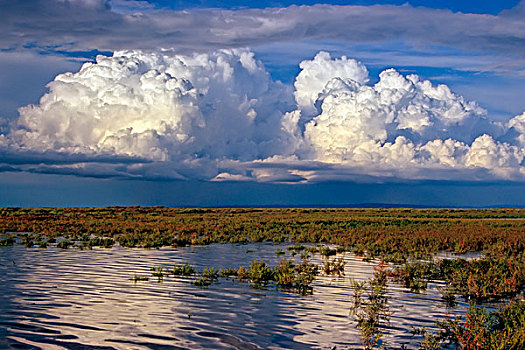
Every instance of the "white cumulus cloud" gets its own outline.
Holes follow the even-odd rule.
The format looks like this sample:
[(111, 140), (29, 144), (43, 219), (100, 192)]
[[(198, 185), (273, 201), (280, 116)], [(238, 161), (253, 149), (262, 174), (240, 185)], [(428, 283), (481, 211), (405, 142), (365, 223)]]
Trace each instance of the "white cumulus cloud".
[(295, 97), (298, 107), (305, 113), (311, 113), (316, 112), (315, 103), (328, 82), (336, 77), (354, 82), (357, 84), (365, 84), (368, 80), (368, 72), (365, 66), (356, 60), (350, 59), (344, 56), (340, 59), (332, 59), (329, 53), (325, 52), (319, 52), (311, 61), (307, 60), (300, 63), (301, 70), (295, 81)]
[(85, 63), (79, 72), (58, 75), (48, 86), (49, 92), (42, 97), (39, 104), (21, 108), (16, 130), (9, 137), (24, 149), (49, 150), (72, 153), (105, 153), (140, 157), (156, 161), (187, 162), (193, 159), (207, 159), (214, 160), (224, 158), (245, 160), (268, 157), (286, 148), (289, 136), (285, 125), (281, 125), (282, 110), (292, 107), (291, 94), (285, 86), (272, 80), (259, 62), (255, 60), (252, 53), (246, 50), (224, 50), (210, 54), (176, 55), (165, 52), (124, 51), (115, 53), (112, 57), (98, 56), (96, 63)]
[(67, 173), (91, 176), (119, 176), (182, 179), (193, 178), (221, 181), (241, 181), (302, 182), (330, 179), (355, 179), (359, 177), (490, 180), (498, 177), (524, 181), (525, 114), (512, 118), (506, 123), (491, 122), (483, 108), (454, 93), (446, 85), (435, 85), (414, 75), (404, 76), (392, 68), (381, 72), (377, 84), (369, 84), (368, 71), (364, 65), (347, 57), (333, 58), (328, 53), (320, 52), (312, 60), (302, 61), (293, 89), (273, 80), (250, 50), (244, 49), (228, 49), (205, 54), (182, 55), (167, 51), (117, 51), (112, 57), (98, 56), (96, 62), (84, 64), (78, 72), (58, 75), (48, 86), (49, 91), (42, 97), (39, 104), (21, 108), (18, 120), (0, 136), (0, 146), (7, 157), (1, 162), (25, 171)]

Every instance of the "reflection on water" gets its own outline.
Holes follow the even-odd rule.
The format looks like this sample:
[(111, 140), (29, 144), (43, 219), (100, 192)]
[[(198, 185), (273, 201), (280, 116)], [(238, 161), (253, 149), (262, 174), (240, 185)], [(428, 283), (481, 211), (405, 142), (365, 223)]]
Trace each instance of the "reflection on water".
[[(187, 278), (166, 277), (161, 282), (151, 275), (150, 268), (156, 266), (172, 267), (176, 263), (188, 262), (201, 270), (208, 265), (218, 268), (246, 266), (255, 258), (267, 260), (271, 265), (276, 264), (281, 257), (276, 256), (275, 249), (285, 247), (258, 243), (241, 245), (219, 245), (155, 250), (114, 248), (87, 251), (29, 248), (18, 246), (0, 248), (0, 283), (3, 297), (0, 302), (0, 348), (27, 349), (192, 349), (200, 348), (223, 349), (338, 348), (360, 348), (360, 340), (354, 321), (349, 315), (351, 291), (349, 279), (365, 280), (372, 277), (374, 262), (365, 262), (349, 253), (345, 255), (346, 264), (344, 277), (319, 277), (314, 283), (314, 294), (306, 297), (274, 290), (253, 290), (245, 283), (223, 279), (207, 288), (199, 288), (190, 284)], [(434, 284), (430, 284), (428, 290), (421, 294), (409, 294), (402, 288), (391, 285), (389, 289), (391, 311), (395, 312), (384, 338), (390, 346), (416, 342), (410, 335), (411, 326), (424, 326), (432, 328), (434, 321), (447, 313), (461, 313), (462, 304), (456, 309), (447, 311)], [(132, 282), (134, 274), (150, 277), (149, 281)], [(316, 255), (311, 261), (321, 264), (322, 258)]]

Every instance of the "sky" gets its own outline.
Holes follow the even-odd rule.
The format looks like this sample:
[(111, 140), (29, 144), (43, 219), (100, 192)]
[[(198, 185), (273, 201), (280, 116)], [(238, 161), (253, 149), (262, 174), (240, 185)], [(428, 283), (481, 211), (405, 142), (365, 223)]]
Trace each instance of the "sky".
[(96, 206), (119, 205), (213, 206), (340, 206), (379, 205), (476, 207), (525, 205), (525, 1), (303, 1), (32, 0), (20, 1), (0, 0), (0, 131), (0, 206)]

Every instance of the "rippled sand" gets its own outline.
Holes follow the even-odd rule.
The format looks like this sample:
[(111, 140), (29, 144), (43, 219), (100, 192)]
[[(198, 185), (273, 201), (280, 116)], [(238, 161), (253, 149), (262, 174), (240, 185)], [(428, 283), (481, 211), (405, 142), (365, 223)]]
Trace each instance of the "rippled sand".
[[(349, 315), (352, 291), (349, 279), (365, 280), (372, 277), (374, 262), (365, 262), (351, 254), (346, 254), (345, 276), (338, 278), (321, 276), (314, 283), (314, 294), (305, 297), (272, 289), (262, 290), (251, 289), (247, 283), (223, 279), (207, 288), (199, 288), (190, 284), (187, 278), (166, 277), (161, 281), (151, 275), (150, 267), (164, 266), (170, 268), (176, 263), (188, 262), (200, 269), (212, 266), (216, 268), (247, 266), (254, 259), (265, 259), (273, 266), (281, 258), (274, 253), (277, 248), (285, 249), (285, 245), (257, 244), (221, 245), (153, 250), (118, 248), (81, 251), (76, 249), (62, 250), (54, 248), (41, 249), (18, 246), (0, 248), (0, 281), (3, 297), (0, 303), (0, 348), (27, 349), (224, 349), (338, 348), (361, 348), (359, 334), (354, 321)], [(410, 326), (424, 326), (432, 328), (434, 321), (449, 313), (462, 314), (466, 304), (462, 303), (454, 310), (446, 309), (434, 284), (430, 284), (428, 291), (413, 295), (396, 285), (389, 285), (390, 308), (394, 313), (384, 339), (391, 347), (406, 343), (413, 349), (418, 338), (411, 338)], [(149, 281), (131, 281), (135, 274), (150, 277)], [(317, 255), (311, 260), (322, 264), (322, 258)]]

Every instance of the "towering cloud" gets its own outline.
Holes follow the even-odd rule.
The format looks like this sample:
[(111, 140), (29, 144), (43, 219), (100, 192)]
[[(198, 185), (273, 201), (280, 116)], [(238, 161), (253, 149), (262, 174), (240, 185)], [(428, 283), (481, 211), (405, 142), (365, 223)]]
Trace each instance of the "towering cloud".
[(329, 82), (335, 77), (356, 83), (362, 85), (368, 81), (368, 72), (365, 66), (356, 60), (350, 59), (344, 56), (340, 59), (332, 59), (329, 53), (325, 52), (320, 52), (310, 61), (307, 60), (300, 63), (301, 70), (295, 81), (295, 97), (298, 107), (305, 113), (309, 114), (316, 112), (315, 104), (320, 94)]
[(286, 87), (273, 81), (251, 52), (244, 50), (226, 50), (208, 54), (197, 54), (192, 56), (174, 55), (167, 52), (146, 53), (135, 51), (116, 52), (112, 57), (98, 56), (96, 63), (85, 63), (78, 73), (59, 74), (48, 86), (49, 92), (41, 98), (39, 105), (21, 108), (18, 129), (10, 137), (23, 148), (74, 153), (100, 153), (135, 156), (157, 161), (186, 161), (197, 158), (214, 160), (223, 158), (249, 160), (271, 156), (286, 146), (286, 134), (280, 125), (281, 109), (292, 108), (292, 100)]
[[(49, 152), (79, 159), (66, 167), (70, 172), (88, 175), (101, 171), (91, 164), (104, 155), (104, 169), (110, 168), (114, 156), (114, 171), (123, 176), (154, 176), (224, 180), (303, 181), (337, 177), (371, 175), (417, 178), (480, 179), (505, 178), (524, 179), (525, 115), (513, 117), (507, 124), (491, 122), (482, 108), (451, 92), (447, 86), (435, 85), (414, 75), (403, 76), (394, 69), (383, 70), (376, 84), (370, 86), (367, 68), (357, 61), (344, 57), (332, 59), (328, 53), (320, 52), (312, 61), (303, 61), (294, 85), (295, 90), (273, 80), (249, 50), (219, 50), (209, 54), (180, 55), (165, 51), (154, 52), (128, 51), (115, 52), (112, 57), (98, 56), (95, 63), (86, 63), (79, 72), (59, 75), (48, 85), (49, 91), (38, 104), (21, 108), (19, 119), (9, 132), (0, 136), (0, 145), (11, 153), (31, 151), (33, 155), (46, 151), (45, 171), (64, 171), (64, 165), (50, 164)], [(136, 159), (138, 163), (122, 164), (125, 158)]]
[[(496, 176), (520, 176), (524, 154), (523, 148), (493, 140), (508, 133), (508, 128), (489, 121), (486, 117), (486, 111), (473, 102), (467, 102), (464, 98), (453, 93), (444, 85), (433, 86), (431, 82), (421, 80), (415, 75), (403, 76), (392, 68), (379, 73), (379, 82), (372, 86), (363, 84), (355, 79), (334, 75), (317, 95), (316, 104), (320, 106), (320, 113), (305, 125), (304, 138), (312, 158), (326, 162), (369, 168), (409, 171), (412, 167), (425, 168), (428, 175), (434, 169), (484, 169)], [(303, 62), (301, 75), (316, 76), (321, 66)], [(523, 138), (522, 117), (515, 117), (509, 123), (519, 134), (518, 139)], [(302, 96), (299, 89), (295, 96)]]

